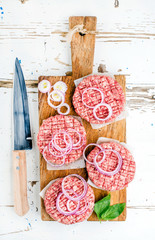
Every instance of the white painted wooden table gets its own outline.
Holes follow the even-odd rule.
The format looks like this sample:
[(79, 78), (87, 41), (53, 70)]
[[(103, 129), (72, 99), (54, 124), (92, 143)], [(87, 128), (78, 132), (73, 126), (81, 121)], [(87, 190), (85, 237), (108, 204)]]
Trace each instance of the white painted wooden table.
[[(1, 161), (0, 176), (0, 187), (1, 191), (0, 202), (0, 239), (9, 240), (30, 239), (46, 239), (64, 239), (79, 240), (88, 238), (109, 240), (110, 239), (147, 239), (151, 240), (155, 239), (155, 167), (155, 13), (155, 0), (119, 0), (119, 6), (115, 7), (117, 1), (111, 0), (100, 0), (96, 1), (90, 0), (28, 0), (23, 4), (18, 0), (0, 0), (0, 11), (0, 105), (1, 113), (0, 136)], [(94, 64), (94, 72), (98, 71), (99, 64), (105, 64), (108, 74), (125, 74), (127, 79), (127, 143), (131, 146), (136, 160), (137, 168), (135, 180), (129, 185), (127, 193), (127, 222), (85, 222), (78, 225), (70, 226), (61, 225), (56, 222), (42, 222), (40, 218), (39, 177), (39, 156), (36, 144), (36, 137), (38, 130), (38, 110), (36, 82), (39, 75), (63, 75), (71, 69), (70, 45), (66, 42), (65, 35), (68, 30), (68, 19), (70, 15), (94, 15), (98, 17), (96, 45)], [(21, 59), (21, 63), (28, 85), (28, 94), (34, 147), (32, 151), (27, 153), (28, 182), (28, 196), (30, 207), (29, 213), (23, 217), (19, 217), (15, 214), (13, 206), (12, 171), (12, 160), (11, 156), (12, 144), (12, 114), (12, 84), (15, 56)]]

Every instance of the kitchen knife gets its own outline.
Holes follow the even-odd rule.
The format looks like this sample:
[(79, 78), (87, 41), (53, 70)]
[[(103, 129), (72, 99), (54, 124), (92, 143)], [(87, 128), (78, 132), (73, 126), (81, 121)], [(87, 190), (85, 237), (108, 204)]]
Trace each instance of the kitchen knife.
[(13, 90), (13, 107), (14, 129), (14, 139), (13, 162), (13, 167), (14, 189), (14, 203), (15, 211), (18, 215), (22, 216), (26, 214), (28, 212), (29, 208), (27, 197), (27, 179), (26, 156), (26, 151), (24, 150), (31, 150), (32, 148), (32, 141), (30, 127), (29, 111), (28, 104), (27, 94), (25, 82), (23, 74), (18, 58), (16, 58), (15, 63), (14, 89)]

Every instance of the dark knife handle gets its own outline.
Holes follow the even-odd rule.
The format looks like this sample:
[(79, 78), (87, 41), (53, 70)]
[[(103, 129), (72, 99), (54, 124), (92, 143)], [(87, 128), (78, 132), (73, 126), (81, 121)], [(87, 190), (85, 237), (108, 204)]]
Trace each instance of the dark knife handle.
[(13, 170), (14, 188), (14, 205), (15, 211), (19, 216), (23, 216), (24, 215), (28, 212), (29, 208), (27, 197), (27, 175), (26, 158), (26, 154), (25, 150), (15, 150), (17, 151), (13, 151)]

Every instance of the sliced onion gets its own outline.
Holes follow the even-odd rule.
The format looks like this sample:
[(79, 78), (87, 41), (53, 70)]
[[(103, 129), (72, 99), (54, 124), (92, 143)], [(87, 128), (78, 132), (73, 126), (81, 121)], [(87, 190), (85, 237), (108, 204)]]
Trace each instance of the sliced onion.
[[(69, 146), (69, 143), (66, 147), (62, 148), (60, 147), (56, 144), (55, 143), (53, 138), (52, 141), (53, 142), (51, 142), (53, 146), (57, 151), (63, 152), (67, 153), (65, 152), (70, 152), (70, 151), (72, 148), (72, 142)], [(51, 146), (51, 145), (50, 144), (50, 146)]]
[[(56, 149), (53, 144), (53, 139), (49, 142), (49, 152), (55, 157), (59, 157), (57, 158), (65, 156), (67, 153), (67, 151), (64, 152)], [(60, 152), (60, 154), (55, 154), (54, 152), (58, 152), (56, 153)], [(55, 151), (52, 152), (50, 149), (51, 148)]]
[[(57, 145), (55, 145), (53, 138), (50, 144), (50, 148), (52, 144), (52, 149), (54, 150), (55, 148), (55, 150), (60, 152), (63, 153), (65, 154), (63, 155), (69, 154), (71, 152), (72, 148), (72, 142), (71, 145), (69, 145), (64, 148), (62, 148)], [(50, 151), (52, 155), (52, 151), (50, 149)]]
[[(104, 150), (103, 149), (99, 144), (91, 143), (87, 145), (83, 151), (83, 156), (86, 161), (90, 164), (94, 165), (94, 163), (87, 160), (86, 155), (85, 157), (85, 152), (88, 147), (91, 146), (95, 146), (99, 148), (100, 150)], [(99, 163), (103, 162), (105, 158), (105, 153), (104, 155), (100, 162)]]
[[(79, 141), (76, 143), (71, 146), (73, 146), (72, 149), (78, 149), (82, 147), (83, 145), (82, 143), (79, 147), (75, 147), (79, 145), (82, 139), (82, 135), (76, 130), (75, 129), (71, 129), (71, 131), (77, 133), (79, 138)], [(67, 143), (66, 139), (67, 138), (64, 139)], [(69, 129), (68, 130), (69, 132)]]
[(58, 90), (64, 93), (67, 91), (67, 86), (63, 81), (59, 81), (55, 83), (53, 87), (54, 87), (54, 90)]
[[(80, 215), (84, 213), (88, 209), (89, 203), (87, 198), (83, 200), (85, 201), (85, 203), (84, 208), (83, 206), (81, 210), (79, 210), (80, 206), (80, 200), (86, 196), (88, 186), (85, 180), (80, 176), (76, 174), (72, 174), (67, 176), (62, 180), (62, 192), (60, 193), (59, 194), (56, 200), (56, 206), (58, 211), (65, 216), (76, 215)], [(84, 190), (82, 194), (80, 195), (78, 195), (75, 191), (71, 189), (69, 190), (65, 190), (64, 187), (64, 180), (69, 176), (73, 176), (78, 178), (83, 181), (84, 186)], [(68, 197), (67, 204), (67, 210), (69, 211), (63, 210), (60, 206), (60, 199), (63, 194), (67, 199)], [(73, 210), (72, 211), (69, 205), (71, 201), (74, 202), (76, 202), (77, 205), (75, 209)], [(74, 196), (75, 197), (72, 197), (68, 194), (71, 192)]]
[[(75, 212), (75, 215), (79, 215), (85, 213), (89, 206), (89, 203), (86, 197), (85, 201), (85, 205), (82, 209)], [(67, 207), (69, 211), (72, 211), (69, 205), (69, 203), (73, 200), (69, 200), (69, 198), (67, 202)], [(68, 190), (68, 193), (70, 191), (76, 195), (74, 196), (78, 196), (78, 194), (72, 190)], [(80, 206), (79, 207), (80, 209)]]
[[(93, 110), (94, 117), (98, 120), (100, 121), (104, 121), (108, 119), (112, 116), (112, 109), (110, 105), (105, 103), (101, 103), (97, 105), (96, 105)], [(108, 116), (105, 118), (101, 118), (97, 117), (96, 112), (97, 108), (101, 107), (99, 106), (103, 106), (107, 107), (107, 108), (109, 112)]]
[(40, 92), (45, 93), (50, 92), (51, 88), (51, 83), (47, 80), (43, 80), (38, 84), (38, 88)]
[[(52, 108), (56, 109), (60, 107), (64, 104), (65, 98), (65, 97), (64, 93), (58, 90), (56, 90), (52, 91), (52, 92), (48, 94), (48, 103)], [(51, 95), (54, 93), (56, 93), (60, 95), (61, 97), (61, 103), (60, 104), (56, 106), (51, 103), (51, 98), (52, 100)]]
[[(75, 191), (71, 190), (65, 190), (68, 192), (72, 192), (77, 198), (79, 196)], [(67, 207), (69, 211), (73, 211), (70, 209), (69, 203), (73, 200), (69, 200), (69, 198), (67, 202)]]
[[(75, 214), (78, 215), (82, 214), (86, 212), (89, 206), (89, 203), (87, 199), (86, 198), (85, 205), (82, 209), (77, 211)], [(79, 208), (80, 208), (80, 207), (79, 206)]]
[(72, 130), (72, 131), (78, 134), (79, 140), (77, 143), (73, 144), (73, 147), (76, 147), (79, 143), (80, 145), (81, 139), (81, 135), (77, 130), (73, 129)]
[[(85, 196), (87, 192), (88, 187), (87, 183), (84, 178), (83, 179), (80, 175), (74, 174), (70, 174), (72, 175), (69, 175), (64, 178), (63, 177), (62, 184), (62, 191), (66, 197), (70, 200), (76, 201), (80, 201), (84, 196), (85, 198)], [(66, 189), (65, 191), (64, 185), (64, 182), (67, 177), (71, 177), (71, 176), (79, 178), (83, 183), (84, 187), (83, 193), (77, 197), (73, 198), (75, 197), (68, 196), (70, 195), (68, 194)]]
[(57, 93), (56, 94), (53, 90), (50, 95), (50, 99), (57, 102), (60, 102), (62, 98), (60, 94)]
[[(80, 210), (79, 210), (74, 214), (78, 215), (83, 214), (85, 211), (86, 213), (86, 209), (87, 210), (89, 206), (89, 203), (86, 197), (85, 202), (85, 206)], [(69, 205), (69, 203), (73, 200), (68, 200), (67, 203), (67, 207), (70, 212), (71, 210), (71, 209)], [(79, 195), (72, 190), (69, 191), (71, 191), (77, 196)], [(79, 207), (80, 209), (80, 206)]]
[(84, 144), (83, 138), (84, 140), (83, 136), (81, 136), (82, 142), (80, 145), (81, 146), (74, 147), (73, 145), (72, 149), (77, 150), (81, 148)]
[[(60, 131), (59, 133), (55, 134), (51, 141), (56, 150), (64, 152), (62, 151), (66, 151), (68, 154), (68, 150), (70, 152), (72, 149), (73, 143), (72, 145), (72, 140), (69, 134), (70, 133), (68, 133), (65, 131)], [(66, 148), (62, 148), (58, 146), (56, 142), (56, 138), (58, 134), (60, 134), (63, 133), (64, 135), (64, 141), (66, 145)], [(66, 135), (69, 139), (69, 144), (66, 140), (65, 142), (65, 137)]]
[[(57, 108), (57, 112), (61, 115), (68, 115), (70, 111), (70, 107), (67, 103), (63, 103), (62, 105)], [(67, 109), (68, 110), (64, 113), (61, 112), (61, 107), (66, 107)]]
[(55, 142), (53, 137), (50, 144), (51, 147), (51, 145), (58, 151), (62, 152), (66, 152), (66, 149), (68, 149), (68, 146), (67, 146), (63, 148), (59, 147)]
[(47, 163), (53, 167), (60, 167), (64, 165), (65, 163), (65, 157), (63, 157), (63, 161), (62, 164), (53, 164), (48, 160), (47, 159), (45, 156), (45, 150), (47, 147), (46, 145), (45, 147), (42, 154), (44, 159), (45, 159)]
[[(49, 152), (55, 157), (59, 157), (57, 158), (62, 157), (70, 153), (72, 149), (71, 147), (65, 150), (66, 151), (61, 151), (55, 148), (52, 141), (54, 140), (52, 140), (49, 144)], [(50, 148), (50, 147), (55, 151), (53, 152), (58, 152), (56, 153), (60, 152), (60, 154), (56, 154), (51, 151)]]
[(82, 96), (82, 101), (85, 106), (89, 108), (93, 108), (96, 106), (91, 106), (87, 105), (84, 101), (84, 94), (87, 92), (85, 91), (91, 90), (89, 89), (95, 90), (99, 92), (100, 92), (102, 98), (100, 103), (103, 103), (104, 98), (104, 94), (103, 93), (100, 89), (92, 87), (88, 87), (90, 88), (87, 88), (83, 91)]
[(59, 203), (60, 198), (63, 194), (66, 195), (64, 193), (60, 193), (57, 198), (56, 201), (56, 206), (58, 211), (62, 214), (67, 216), (75, 214), (78, 210), (80, 205), (80, 203), (81, 202), (77, 201), (77, 205), (76, 209), (72, 210), (74, 211), (68, 211), (70, 212), (61, 209)]
[[(96, 154), (96, 155), (94, 159), (94, 164), (99, 172), (102, 174), (106, 175), (107, 176), (112, 176), (119, 172), (121, 168), (122, 164), (122, 158), (120, 154), (115, 150), (109, 149), (105, 149)], [(103, 152), (107, 152), (105, 151), (110, 151), (115, 153), (117, 155), (118, 159), (118, 164), (115, 170), (110, 172), (106, 171), (104, 171), (101, 167), (100, 168), (98, 164), (99, 164), (96, 160), (98, 155)]]

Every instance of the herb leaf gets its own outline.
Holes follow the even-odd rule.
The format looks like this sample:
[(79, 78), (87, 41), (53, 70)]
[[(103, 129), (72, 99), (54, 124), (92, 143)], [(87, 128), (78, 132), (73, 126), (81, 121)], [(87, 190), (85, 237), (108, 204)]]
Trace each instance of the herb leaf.
[(121, 204), (117, 204), (110, 206), (109, 207), (106, 211), (102, 212), (101, 216), (102, 220), (110, 220), (114, 219), (120, 215), (123, 211), (125, 207), (126, 204), (124, 203), (119, 203)]
[(101, 216), (103, 213), (107, 211), (110, 205), (110, 199), (111, 195), (109, 193), (108, 195), (99, 201), (95, 203), (94, 210), (97, 215), (98, 219), (102, 219)]

